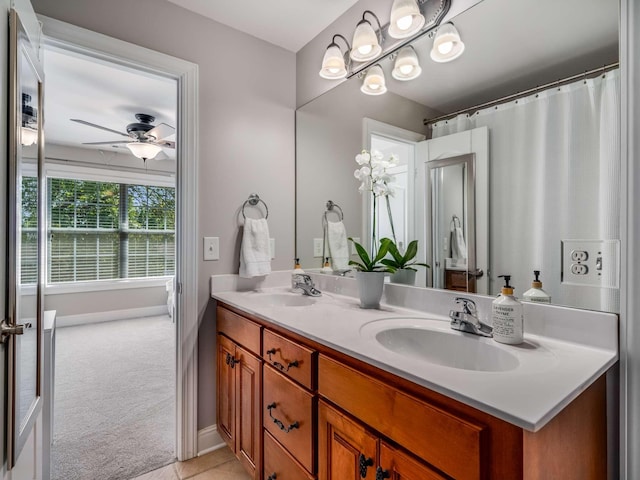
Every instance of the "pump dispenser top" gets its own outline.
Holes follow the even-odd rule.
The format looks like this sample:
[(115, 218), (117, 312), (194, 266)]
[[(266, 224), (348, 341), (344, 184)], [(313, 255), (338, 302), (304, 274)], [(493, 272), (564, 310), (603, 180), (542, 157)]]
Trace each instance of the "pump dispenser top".
[(511, 279), (511, 275), (501, 275), (497, 277), (500, 278), (504, 278), (505, 282), (505, 285), (503, 286), (501, 291), (502, 295), (508, 295), (512, 296), (514, 292), (514, 289), (509, 283)]
[(320, 271), (321, 273), (325, 274), (329, 274), (333, 273), (333, 270), (330, 265), (329, 258), (330, 257), (325, 257), (325, 261), (323, 266)]

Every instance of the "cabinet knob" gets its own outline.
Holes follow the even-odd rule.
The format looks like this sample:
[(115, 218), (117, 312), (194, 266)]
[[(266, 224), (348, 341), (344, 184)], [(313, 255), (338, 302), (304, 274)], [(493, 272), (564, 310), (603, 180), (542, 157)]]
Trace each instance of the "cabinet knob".
[(232, 368), (234, 368), (236, 364), (240, 362), (240, 360), (236, 359), (229, 353), (227, 353), (226, 356), (225, 363), (231, 367)]
[(383, 480), (391, 477), (391, 476), (388, 470), (383, 470), (379, 465), (376, 470), (376, 475), (375, 480)]
[(283, 432), (288, 433), (292, 430), (299, 428), (299, 422), (297, 421), (294, 422), (287, 427), (282, 421), (272, 415), (272, 410), (276, 408), (276, 403), (274, 402), (266, 406), (269, 413), (269, 415), (273, 421)]
[(277, 475), (275, 472), (273, 473), (267, 477), (267, 480), (275, 480), (277, 479)]
[(360, 473), (361, 478), (366, 478), (367, 474), (368, 467), (373, 466), (374, 463), (373, 459), (369, 457), (369, 458), (365, 457), (365, 455), (361, 453), (359, 457), (359, 461)]

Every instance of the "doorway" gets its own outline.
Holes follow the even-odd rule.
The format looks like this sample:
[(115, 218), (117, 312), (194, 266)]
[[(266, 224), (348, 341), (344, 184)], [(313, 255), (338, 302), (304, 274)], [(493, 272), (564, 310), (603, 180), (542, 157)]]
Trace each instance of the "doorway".
[(175, 174), (176, 209), (175, 246), (176, 250), (175, 271), (175, 338), (174, 343), (176, 351), (174, 370), (176, 376), (175, 437), (176, 456), (180, 460), (191, 458), (197, 454), (197, 363), (192, 360), (197, 357), (197, 310), (196, 291), (197, 259), (192, 254), (196, 249), (197, 159), (197, 65), (125, 42), (88, 31), (53, 19), (43, 18), (46, 46), (65, 50), (71, 54), (88, 55), (98, 62), (110, 62), (120, 66), (132, 68), (146, 75), (156, 75), (175, 80), (177, 89), (176, 148), (177, 167)]

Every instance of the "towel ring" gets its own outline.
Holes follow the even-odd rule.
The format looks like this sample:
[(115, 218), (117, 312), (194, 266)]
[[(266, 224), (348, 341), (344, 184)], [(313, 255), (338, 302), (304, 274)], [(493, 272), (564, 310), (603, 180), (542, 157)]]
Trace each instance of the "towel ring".
[[(342, 210), (340, 206), (330, 200), (328, 200), (326, 204), (326, 210), (324, 213), (324, 220), (328, 223), (327, 213), (333, 212), (337, 214), (341, 222), (344, 218), (344, 215)], [(335, 210), (337, 209), (338, 211)]]
[(459, 218), (455, 215), (453, 215), (450, 224), (450, 226), (452, 229), (457, 227), (461, 227), (461, 223)]
[(251, 193), (248, 198), (243, 204), (242, 209), (242, 215), (244, 219), (246, 219), (245, 208), (247, 205), (254, 206), (258, 205), (258, 203), (263, 203), (265, 210), (265, 219), (268, 219), (269, 212), (267, 204), (260, 198), (258, 194)]

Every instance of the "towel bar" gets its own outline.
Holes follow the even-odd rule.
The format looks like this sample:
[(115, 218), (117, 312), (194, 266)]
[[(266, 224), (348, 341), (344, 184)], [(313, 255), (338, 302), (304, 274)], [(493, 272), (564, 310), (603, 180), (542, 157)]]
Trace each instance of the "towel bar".
[(258, 205), (258, 203), (262, 203), (264, 205), (266, 213), (265, 214), (265, 219), (267, 219), (269, 214), (269, 210), (267, 204), (260, 198), (258, 194), (253, 193), (249, 195), (248, 199), (244, 202), (241, 210), (243, 218), (246, 219), (245, 208), (247, 205), (254, 206)]

